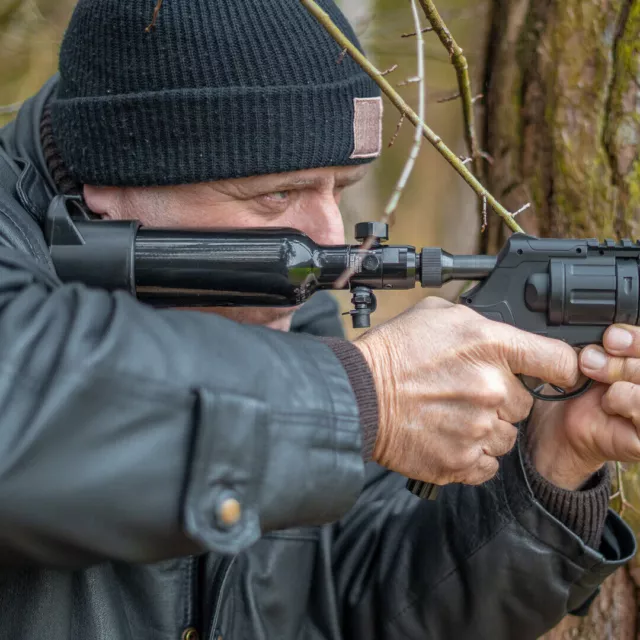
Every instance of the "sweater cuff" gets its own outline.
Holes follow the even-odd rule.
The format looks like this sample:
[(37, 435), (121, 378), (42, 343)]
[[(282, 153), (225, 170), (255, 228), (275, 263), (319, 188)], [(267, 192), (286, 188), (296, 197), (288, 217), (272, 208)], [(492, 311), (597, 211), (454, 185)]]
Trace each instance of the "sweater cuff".
[(335, 338), (318, 338), (333, 351), (345, 370), (356, 398), (360, 419), (362, 435), (362, 457), (365, 462), (371, 461), (378, 430), (378, 410), (377, 395), (372, 374), (368, 365), (360, 350), (350, 342)]
[(582, 539), (585, 544), (594, 549), (599, 548), (607, 515), (610, 495), (610, 474), (606, 464), (588, 479), (582, 487), (575, 491), (566, 490), (558, 487), (547, 480), (535, 469), (526, 446), (521, 440), (521, 451), (526, 475), (535, 496), (545, 509), (553, 516)]

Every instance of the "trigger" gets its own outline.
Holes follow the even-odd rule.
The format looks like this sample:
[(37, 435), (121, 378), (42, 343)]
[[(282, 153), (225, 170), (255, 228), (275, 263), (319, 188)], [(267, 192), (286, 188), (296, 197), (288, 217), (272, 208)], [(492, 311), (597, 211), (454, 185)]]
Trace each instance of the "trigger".
[(564, 401), (580, 397), (590, 389), (593, 383), (593, 379), (588, 379), (581, 387), (568, 393), (563, 389), (554, 385), (549, 385), (561, 395), (552, 395), (539, 393), (540, 391), (545, 385), (541, 385), (535, 389), (528, 387), (524, 380), (523, 376), (520, 373), (518, 376), (525, 388), (534, 398), (545, 401)]

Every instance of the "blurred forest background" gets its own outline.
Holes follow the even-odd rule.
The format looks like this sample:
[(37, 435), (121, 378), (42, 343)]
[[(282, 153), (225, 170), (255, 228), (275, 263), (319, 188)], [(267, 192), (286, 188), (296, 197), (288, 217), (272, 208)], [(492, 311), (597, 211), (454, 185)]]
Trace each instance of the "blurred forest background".
[[(640, 236), (640, 165), (637, 158), (640, 139), (640, 0), (437, 0), (436, 6), (468, 59), (474, 94), (486, 93), (474, 107), (484, 150), (495, 156), (495, 165), (483, 164), (483, 177), (493, 194), (512, 212), (531, 200), (533, 209), (517, 219), (528, 230), (541, 235)], [(505, 236), (497, 217), (482, 235), (476, 195), (425, 140), (413, 176), (402, 197), (391, 233), (391, 242), (419, 246), (442, 246), (451, 252), (496, 251)], [(19, 103), (36, 91), (56, 69), (58, 45), (74, 4), (74, 0), (0, 0), (0, 126), (11, 120)], [(342, 0), (341, 5), (352, 21), (370, 57), (380, 70), (399, 65), (388, 78), (394, 86), (416, 74), (415, 39), (400, 37), (414, 28), (408, 3), (395, 0)], [(620, 571), (608, 583), (585, 620), (568, 617), (548, 638), (616, 639), (638, 638), (638, 570), (635, 564)], [(460, 101), (438, 102), (458, 91), (455, 74), (447, 52), (434, 34), (426, 34), (427, 122), (455, 153), (467, 157)], [(408, 154), (414, 128), (406, 121), (392, 148), (387, 148), (366, 180), (346, 195), (343, 207), (350, 241), (354, 222), (379, 219)], [(411, 291), (380, 294), (374, 325), (394, 316), (430, 292), (454, 299), (460, 287), (454, 283), (439, 292)], [(628, 501), (640, 506), (640, 485), (634, 468), (624, 472)], [(393, 137), (400, 115), (386, 102), (384, 143)], [(417, 84), (409, 84), (398, 89), (414, 109), (417, 103)], [(628, 507), (623, 514), (639, 532), (640, 518)], [(338, 294), (346, 310), (349, 294)], [(492, 86), (485, 86), (491, 70)]]

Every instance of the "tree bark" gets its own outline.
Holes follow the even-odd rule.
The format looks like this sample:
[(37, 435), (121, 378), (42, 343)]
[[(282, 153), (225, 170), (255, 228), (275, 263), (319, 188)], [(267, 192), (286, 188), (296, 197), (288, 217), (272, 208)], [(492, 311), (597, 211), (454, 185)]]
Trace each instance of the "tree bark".
[[(640, 0), (494, 0), (486, 61), (483, 142), (494, 163), (485, 167), (485, 180), (491, 192), (512, 212), (531, 201), (531, 208), (517, 219), (526, 231), (539, 236), (617, 238), (623, 237), (640, 238)], [(637, 560), (608, 579), (586, 618), (568, 617), (544, 639), (621, 640), (640, 638)], [(482, 239), (483, 249), (493, 253), (501, 246), (508, 231), (495, 216)], [(640, 484), (638, 468), (627, 468), (622, 475), (627, 501), (640, 507)], [(624, 514), (636, 532), (640, 531), (640, 518), (627, 508)]]

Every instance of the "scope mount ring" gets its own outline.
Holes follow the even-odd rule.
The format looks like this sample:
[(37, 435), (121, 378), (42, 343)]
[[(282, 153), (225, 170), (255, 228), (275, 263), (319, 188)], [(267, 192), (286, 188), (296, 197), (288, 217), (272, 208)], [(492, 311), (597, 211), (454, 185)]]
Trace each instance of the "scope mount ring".
[(520, 373), (518, 376), (525, 389), (536, 399), (552, 402), (563, 401), (574, 399), (579, 397), (586, 393), (592, 386), (594, 381), (591, 379), (587, 379), (583, 385), (577, 389), (568, 393), (563, 389), (555, 385), (550, 384), (551, 387), (561, 395), (552, 395), (540, 393), (540, 390), (545, 387), (545, 383), (533, 389), (527, 386), (522, 375)]

